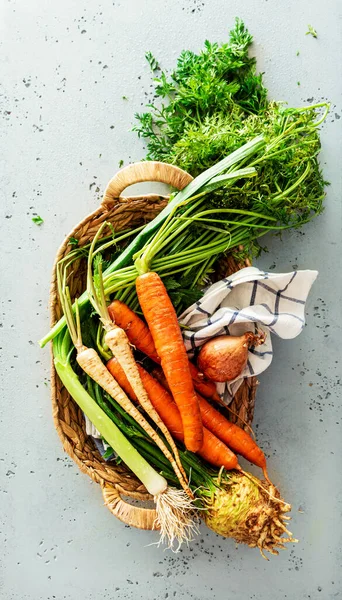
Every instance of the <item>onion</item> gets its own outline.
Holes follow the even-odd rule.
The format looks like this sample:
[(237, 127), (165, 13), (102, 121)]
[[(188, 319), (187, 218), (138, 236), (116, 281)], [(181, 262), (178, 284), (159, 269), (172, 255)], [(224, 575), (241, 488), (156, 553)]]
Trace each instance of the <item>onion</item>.
[(205, 376), (213, 381), (220, 382), (231, 381), (241, 374), (247, 364), (248, 350), (250, 346), (254, 346), (262, 344), (265, 340), (264, 334), (259, 336), (255, 335), (251, 332), (247, 332), (241, 336), (231, 336), (227, 335), (214, 338), (205, 343), (201, 349), (198, 356), (197, 362), (199, 369)]

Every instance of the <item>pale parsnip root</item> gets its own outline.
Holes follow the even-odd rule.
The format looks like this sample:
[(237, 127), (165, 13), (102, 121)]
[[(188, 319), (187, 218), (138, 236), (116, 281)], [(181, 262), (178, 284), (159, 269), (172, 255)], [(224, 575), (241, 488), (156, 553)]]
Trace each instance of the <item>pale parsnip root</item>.
[(122, 434), (95, 403), (83, 387), (70, 365), (70, 351), (68, 346), (67, 353), (62, 354), (62, 361), (55, 358), (55, 365), (58, 373), (67, 389), (105, 438), (112, 443), (114, 449), (118, 447), (122, 459), (127, 461), (128, 466), (145, 485), (147, 490), (152, 494), (156, 501), (157, 523), (161, 531), (161, 542), (167, 541), (170, 548), (176, 538), (179, 546), (184, 541), (189, 542), (190, 532), (194, 531), (193, 518), (194, 514), (193, 497), (187, 483), (183, 478), (176, 465), (171, 454), (157, 434), (128, 398), (102, 362), (96, 351), (83, 345), (82, 340), (80, 316), (77, 299), (75, 303), (76, 311), (76, 321), (72, 311), (70, 292), (66, 285), (66, 268), (63, 277), (61, 271), (57, 268), (58, 289), (69, 332), (77, 353), (77, 361), (84, 371), (119, 402), (126, 406), (126, 411), (134, 417), (141, 426), (148, 425), (144, 429), (148, 434), (151, 429), (151, 436), (155, 441), (173, 465), (176, 473), (185, 491), (170, 489), (165, 478), (155, 471), (151, 466), (131, 445)]
[(153, 406), (143, 385), (137, 365), (134, 358), (129, 340), (124, 330), (111, 322), (104, 325), (107, 332), (105, 336), (105, 342), (108, 346), (119, 363), (127, 378), (141, 405), (159, 428), (172, 448), (176, 463), (185, 480), (187, 480), (187, 478), (180, 459), (177, 447), (168, 429)]

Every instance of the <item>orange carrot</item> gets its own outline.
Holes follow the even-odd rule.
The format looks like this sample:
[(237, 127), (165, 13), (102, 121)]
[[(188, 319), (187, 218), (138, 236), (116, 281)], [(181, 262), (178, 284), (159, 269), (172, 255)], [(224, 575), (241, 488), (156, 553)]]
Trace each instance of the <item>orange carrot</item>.
[[(175, 437), (182, 440), (184, 437), (180, 413), (170, 394), (146, 371), (138, 364), (139, 372), (144, 386), (151, 400), (160, 416)], [(212, 464), (219, 467), (224, 466), (227, 470), (239, 468), (237, 458), (231, 450), (208, 429), (203, 428), (203, 444), (198, 453), (206, 460)], [(181, 431), (181, 437), (177, 437), (179, 431)]]
[[(209, 397), (218, 402), (215, 384), (201, 379), (197, 368), (189, 360), (189, 365), (194, 384), (199, 395), (198, 396), (203, 423), (214, 434), (236, 452), (241, 455), (254, 464), (262, 468), (266, 474), (266, 459), (262, 451), (250, 436), (239, 427), (233, 424), (200, 396)], [(125, 329), (131, 343), (157, 363), (159, 364), (160, 360), (156, 351), (151, 333), (145, 323), (126, 305), (119, 301), (114, 301), (108, 308), (112, 319), (121, 327)], [(163, 381), (158, 380), (163, 386)], [(209, 386), (213, 386), (215, 395), (213, 393), (212, 387)]]
[[(155, 362), (160, 364), (160, 359), (157, 353), (152, 336), (148, 328), (142, 319), (124, 303), (118, 300), (114, 300), (108, 307), (108, 311), (112, 320), (120, 327), (125, 330), (131, 344), (145, 354)], [(214, 400), (220, 403), (220, 399), (217, 393), (215, 384), (204, 377), (195, 365), (189, 361), (189, 366), (195, 389), (203, 396)]]
[(136, 277), (136, 288), (139, 302), (156, 347), (157, 353), (160, 358), (162, 367), (170, 388), (173, 397), (179, 409), (183, 426), (185, 447), (190, 451), (197, 452), (201, 448), (203, 441), (203, 431), (198, 400), (193, 385), (189, 367), (189, 363), (176, 313), (165, 287), (158, 274), (154, 272), (148, 272)]
[[(183, 428), (180, 413), (176, 405), (168, 391), (142, 367), (138, 365), (140, 376), (146, 391), (154, 407), (169, 430), (172, 436), (181, 441), (184, 441)], [(204, 428), (203, 433), (203, 444), (198, 454), (208, 462), (215, 466), (219, 467), (223, 466), (228, 470), (239, 468), (237, 458), (231, 450), (208, 429)], [(137, 401), (137, 398), (122, 368), (116, 359), (112, 358), (107, 363), (107, 367), (122, 388), (131, 399)]]
[(198, 397), (203, 424), (222, 441), (230, 447), (235, 452), (239, 454), (257, 466), (263, 469), (265, 477), (268, 479), (266, 468), (266, 459), (263, 452), (249, 434), (239, 427), (229, 421), (206, 400), (198, 394)]
[(193, 381), (194, 387), (198, 393), (219, 403), (221, 403), (221, 400), (217, 392), (215, 383), (213, 381), (209, 381), (204, 375), (200, 373), (199, 369), (189, 360), (189, 365), (190, 371)]
[(138, 399), (133, 389), (126, 376), (124, 371), (115, 357), (111, 357), (106, 364), (107, 368), (116, 380), (120, 386), (130, 398), (130, 399), (138, 403)]
[(147, 355), (151, 359), (160, 364), (160, 360), (157, 354), (152, 336), (148, 328), (141, 318), (124, 303), (118, 300), (114, 300), (108, 307), (108, 311), (111, 318), (118, 326), (125, 330), (131, 344)]
[[(253, 464), (262, 468), (266, 479), (268, 479), (266, 467), (266, 459), (263, 452), (249, 434), (239, 427), (229, 421), (207, 401), (198, 394), (198, 397), (203, 425), (230, 448), (235, 452), (248, 460)], [(160, 367), (156, 367), (153, 371), (152, 374), (165, 389), (169, 389), (164, 373)]]

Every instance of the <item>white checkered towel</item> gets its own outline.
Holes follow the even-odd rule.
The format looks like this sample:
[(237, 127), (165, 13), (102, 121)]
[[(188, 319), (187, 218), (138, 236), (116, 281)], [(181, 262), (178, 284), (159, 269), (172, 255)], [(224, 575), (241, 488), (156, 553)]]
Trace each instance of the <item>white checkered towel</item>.
[[(96, 428), (88, 417), (83, 412), (84, 416), (86, 425), (86, 431), (87, 435), (92, 436), (94, 440), (96, 446), (102, 457), (104, 455), (109, 446), (102, 438), (101, 434)], [(113, 454), (106, 458), (107, 461), (112, 459), (117, 455)]]
[[(181, 324), (187, 327), (183, 332), (184, 342), (190, 357), (196, 356), (197, 349), (212, 337), (227, 334), (237, 336), (251, 330), (255, 332), (259, 330), (270, 332), (284, 339), (295, 338), (302, 330), (305, 323), (305, 303), (310, 289), (318, 274), (317, 271), (306, 270), (287, 273), (269, 273), (254, 267), (247, 267), (220, 281), (209, 287), (202, 298), (186, 310), (179, 319)], [(249, 349), (248, 360), (246, 367), (242, 374), (230, 383), (217, 383), (217, 391), (228, 405), (244, 378), (260, 374), (270, 365), (273, 356), (271, 335), (267, 335), (265, 343), (258, 347)]]

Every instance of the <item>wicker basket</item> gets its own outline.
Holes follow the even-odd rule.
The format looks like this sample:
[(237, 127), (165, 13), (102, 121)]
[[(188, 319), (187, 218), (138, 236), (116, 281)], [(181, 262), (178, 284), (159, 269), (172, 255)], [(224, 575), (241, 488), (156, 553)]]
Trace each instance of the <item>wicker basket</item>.
[[(143, 486), (127, 468), (103, 460), (91, 438), (85, 433), (85, 422), (82, 412), (70, 396), (58, 377), (52, 363), (52, 374), (51, 381), (53, 416), (55, 425), (65, 450), (83, 472), (101, 485), (105, 503), (112, 513), (126, 524), (144, 529), (152, 529), (156, 516), (153, 508), (133, 505), (123, 500), (122, 496), (146, 502), (151, 499)], [(73, 249), (67, 242), (72, 235), (78, 239), (80, 247), (92, 240), (101, 223), (105, 220), (111, 222), (117, 231), (129, 227), (137, 227), (154, 218), (167, 202), (167, 197), (153, 194), (130, 197), (124, 197), (120, 195), (127, 186), (144, 181), (156, 181), (166, 183), (179, 190), (184, 188), (193, 178), (186, 172), (174, 166), (157, 162), (143, 162), (130, 165), (118, 172), (108, 184), (100, 207), (81, 221), (67, 237), (58, 251), (53, 271), (50, 300), (51, 304), (51, 321), (53, 325), (61, 316), (61, 310), (56, 289), (56, 263)], [(251, 423), (253, 416), (255, 393), (257, 381), (253, 378), (245, 381), (234, 398), (231, 407), (236, 416), (230, 413), (230, 419), (242, 426)], [(81, 294), (84, 289), (86, 280), (85, 261), (80, 261), (74, 268), (69, 280), (70, 291), (72, 298)], [(225, 263), (221, 262), (218, 272), (228, 274), (245, 265), (238, 265), (230, 256)]]

